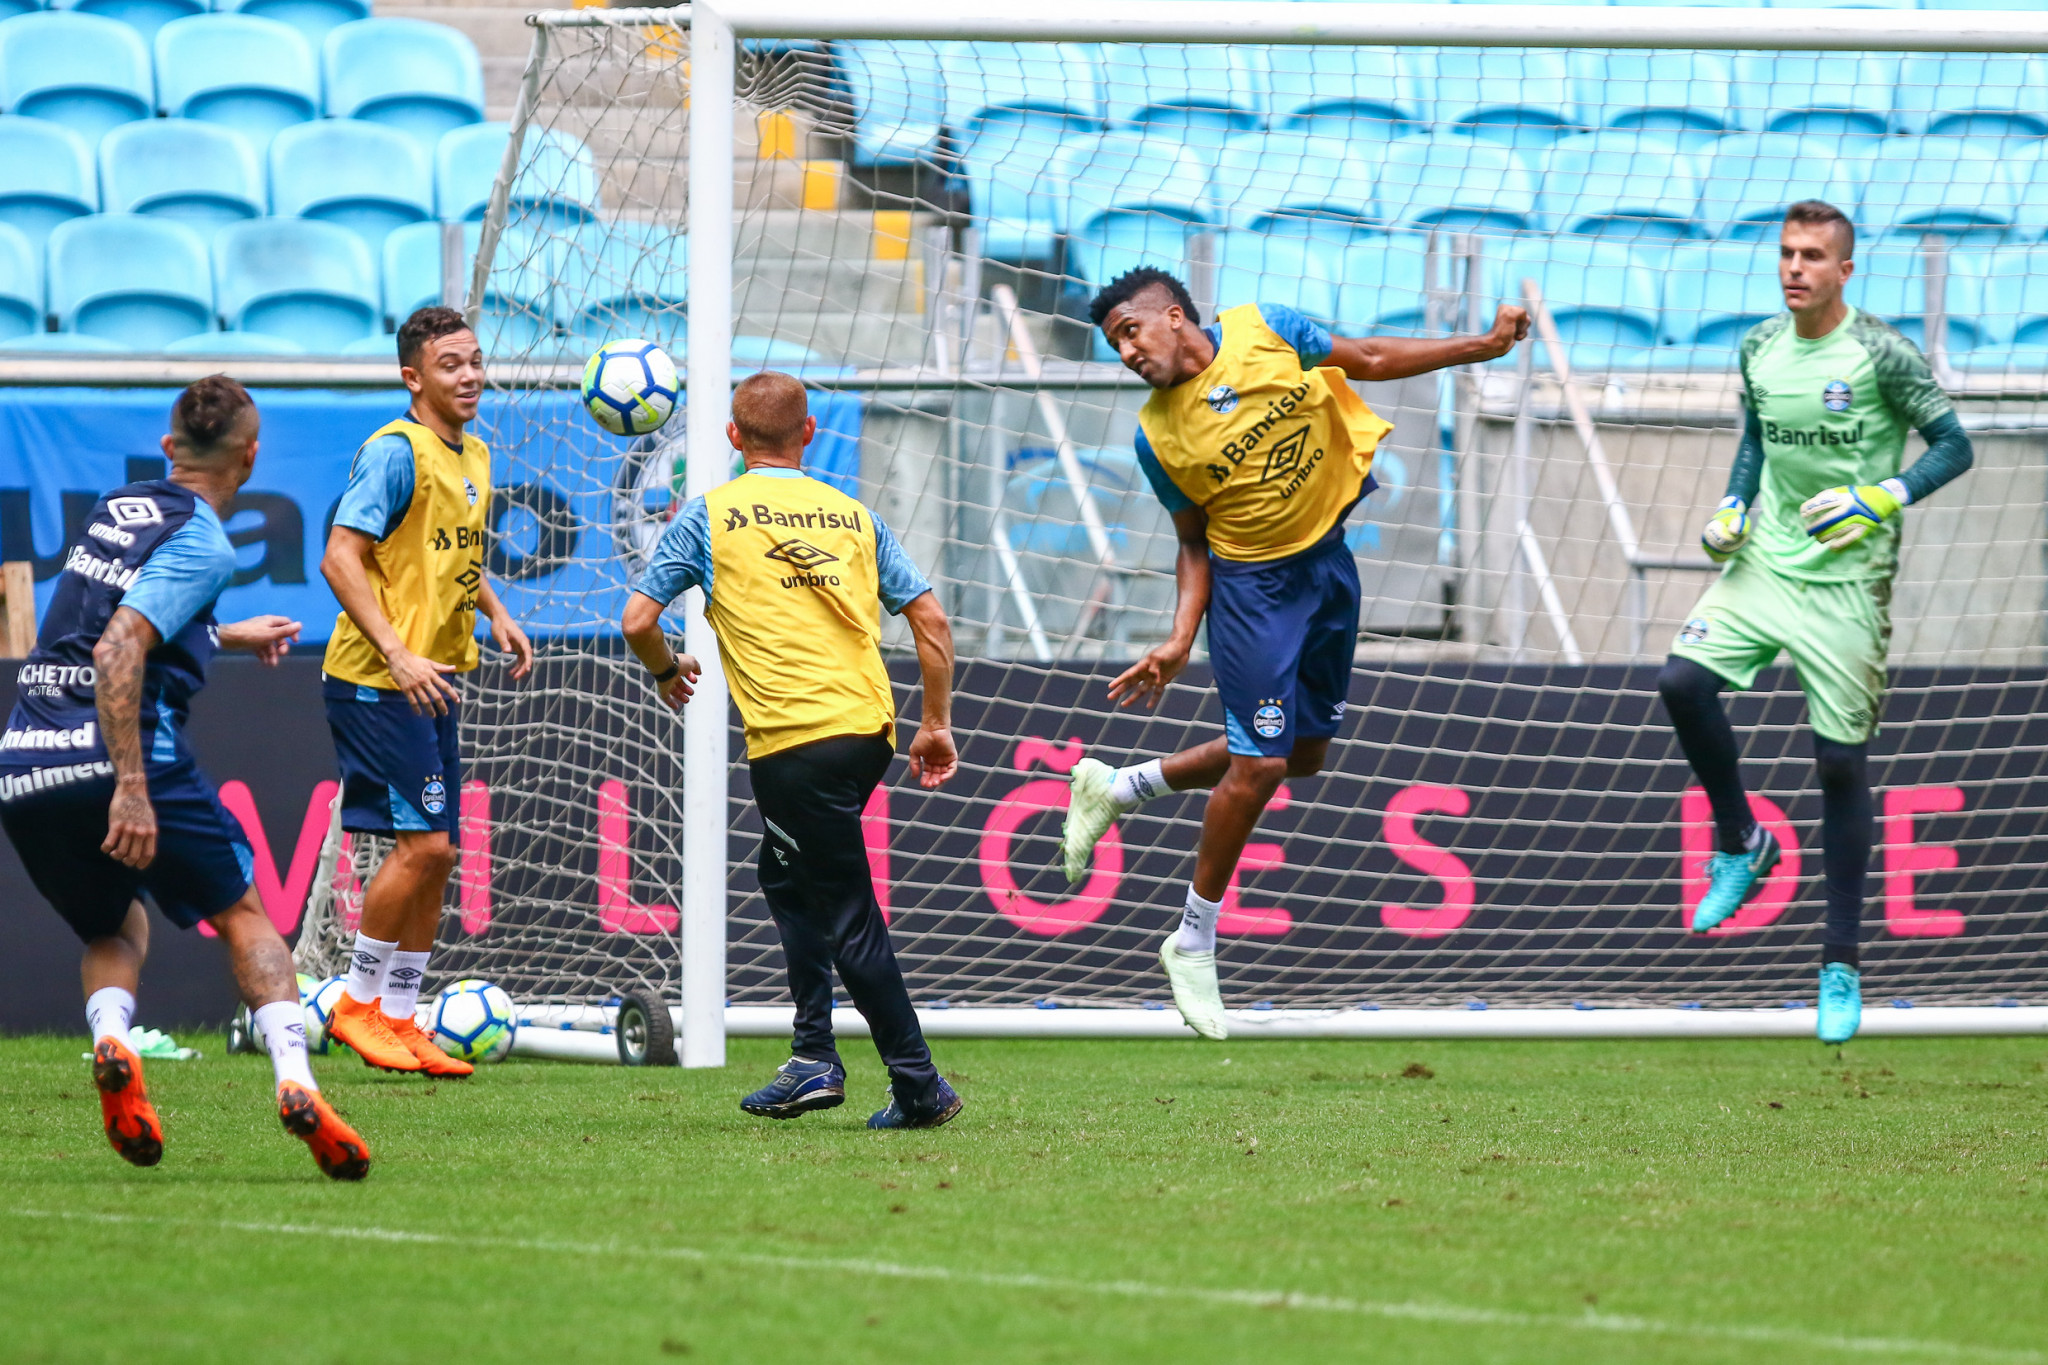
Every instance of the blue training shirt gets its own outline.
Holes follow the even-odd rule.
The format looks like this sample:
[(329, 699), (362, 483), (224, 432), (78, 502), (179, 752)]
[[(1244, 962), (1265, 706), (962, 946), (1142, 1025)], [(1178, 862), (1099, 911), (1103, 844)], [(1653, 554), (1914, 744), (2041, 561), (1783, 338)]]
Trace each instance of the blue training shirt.
[[(690, 587), (701, 585), (708, 599), (713, 593), (713, 569), (709, 539), (709, 515), (704, 497), (692, 498), (666, 528), (646, 569), (633, 585), (633, 590), (666, 606)], [(899, 614), (911, 601), (932, 589), (930, 584), (902, 548), (888, 526), (870, 510), (876, 538), (879, 597), (891, 615)], [(776, 478), (805, 478), (810, 476), (797, 469), (765, 468), (750, 471), (757, 475)]]
[(152, 553), (119, 603), (145, 616), (163, 641), (172, 639), (231, 584), (237, 567), (236, 553), (211, 505), (196, 499), (190, 518)]
[[(1265, 324), (1296, 351), (1304, 370), (1314, 369), (1327, 361), (1333, 345), (1329, 331), (1292, 308), (1261, 302), (1256, 305)], [(1193, 508), (1195, 504), (1165, 473), (1140, 426), (1135, 437), (1136, 457), (1158, 499), (1170, 514)], [(1203, 328), (1204, 334), (1220, 349), (1222, 340), (1220, 320)]]
[(361, 532), (383, 542), (399, 526), (409, 509), (415, 490), (415, 455), (407, 437), (393, 432), (364, 445), (352, 463), (348, 482), (338, 505), (333, 524)]

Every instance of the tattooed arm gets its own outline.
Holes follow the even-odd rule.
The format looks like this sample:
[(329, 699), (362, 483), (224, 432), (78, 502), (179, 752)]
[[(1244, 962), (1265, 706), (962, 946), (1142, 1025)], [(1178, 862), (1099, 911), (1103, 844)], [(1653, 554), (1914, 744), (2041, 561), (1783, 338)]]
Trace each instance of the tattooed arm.
[(118, 607), (94, 649), (96, 705), (102, 737), (116, 776), (116, 790), (108, 812), (108, 832), (101, 848), (118, 861), (135, 868), (146, 868), (154, 859), (157, 827), (149, 796), (139, 737), (141, 694), (146, 656), (161, 640), (152, 622), (133, 608)]

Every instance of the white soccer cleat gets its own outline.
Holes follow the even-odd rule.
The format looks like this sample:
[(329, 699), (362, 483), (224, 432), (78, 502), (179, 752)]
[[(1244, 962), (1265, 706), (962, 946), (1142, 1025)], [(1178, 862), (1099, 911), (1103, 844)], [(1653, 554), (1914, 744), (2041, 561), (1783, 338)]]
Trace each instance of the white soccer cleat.
[(1098, 760), (1081, 758), (1070, 773), (1070, 801), (1061, 836), (1061, 851), (1065, 874), (1070, 885), (1080, 883), (1089, 874), (1094, 846), (1122, 813), (1110, 796), (1115, 770)]
[(1177, 929), (1160, 946), (1160, 961), (1169, 981), (1176, 1006), (1186, 1023), (1202, 1037), (1222, 1042), (1228, 1038), (1227, 1018), (1221, 999), (1214, 952), (1192, 953), (1177, 949)]

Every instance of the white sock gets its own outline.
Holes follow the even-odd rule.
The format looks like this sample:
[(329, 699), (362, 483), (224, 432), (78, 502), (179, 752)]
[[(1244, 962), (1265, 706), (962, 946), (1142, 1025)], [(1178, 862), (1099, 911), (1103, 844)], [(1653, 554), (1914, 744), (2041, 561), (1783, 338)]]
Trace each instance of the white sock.
[(310, 1090), (319, 1090), (310, 1070), (303, 1008), (296, 999), (271, 1003), (260, 1007), (253, 1014), (254, 1024), (270, 1053), (277, 1083), (296, 1082)]
[(93, 992), (86, 1002), (86, 1012), (94, 1040), (110, 1037), (124, 1046), (132, 1047), (130, 1027), (136, 1005), (135, 996), (125, 989), (116, 987), (106, 987)]
[(1187, 894), (1183, 920), (1176, 939), (1176, 946), (1182, 953), (1214, 953), (1216, 946), (1216, 927), (1220, 916), (1221, 902), (1204, 900), (1190, 887)]
[(392, 953), (387, 964), (382, 985), (382, 1010), (387, 1018), (399, 1020), (414, 1020), (426, 966), (431, 956), (431, 952), (409, 952), (400, 950)]
[(1142, 764), (1118, 769), (1113, 774), (1110, 799), (1125, 812), (1135, 809), (1144, 802), (1166, 794), (1171, 790), (1163, 774), (1163, 760), (1154, 759)]
[(374, 1003), (381, 993), (387, 960), (397, 949), (397, 941), (379, 941), (357, 932), (344, 993), (351, 999), (363, 1004)]

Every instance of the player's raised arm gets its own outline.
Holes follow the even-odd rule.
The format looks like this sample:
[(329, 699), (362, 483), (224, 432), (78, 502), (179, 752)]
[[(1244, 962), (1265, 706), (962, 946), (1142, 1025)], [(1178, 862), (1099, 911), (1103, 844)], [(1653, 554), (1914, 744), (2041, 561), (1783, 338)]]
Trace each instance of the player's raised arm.
[(1397, 380), (1463, 364), (1484, 363), (1504, 356), (1529, 335), (1528, 312), (1520, 306), (1502, 305), (1489, 331), (1442, 338), (1379, 337), (1349, 338), (1332, 335), (1328, 363), (1341, 369), (1350, 379), (1367, 382)]

